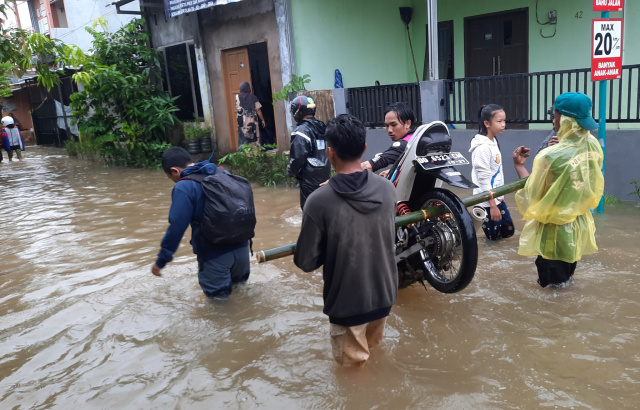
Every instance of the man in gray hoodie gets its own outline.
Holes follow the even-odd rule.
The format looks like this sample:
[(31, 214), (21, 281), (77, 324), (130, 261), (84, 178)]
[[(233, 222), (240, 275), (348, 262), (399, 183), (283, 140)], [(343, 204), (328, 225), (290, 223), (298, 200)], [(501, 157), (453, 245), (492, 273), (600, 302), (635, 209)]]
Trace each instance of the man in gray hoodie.
[(366, 133), (364, 125), (354, 116), (343, 114), (329, 122), (325, 135), (328, 157), (337, 174), (309, 196), (303, 211), (302, 225), (294, 255), (294, 263), (304, 271), (309, 272), (323, 266), (324, 287), (323, 291), (324, 307), (323, 312), (330, 317), (333, 355), (337, 362), (344, 365), (363, 366), (369, 357), (369, 349), (379, 344), (382, 340), (386, 318), (397, 297), (398, 276), (394, 253), (396, 201), (395, 188), (391, 182), (361, 168), (361, 157), (366, 147), (365, 139)]

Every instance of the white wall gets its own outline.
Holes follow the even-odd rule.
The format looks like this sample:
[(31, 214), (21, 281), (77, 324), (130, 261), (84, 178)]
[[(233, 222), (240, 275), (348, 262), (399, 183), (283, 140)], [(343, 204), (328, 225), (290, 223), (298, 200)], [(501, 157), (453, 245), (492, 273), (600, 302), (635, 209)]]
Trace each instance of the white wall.
[(17, 22), (17, 17), (14, 12), (11, 4), (6, 4), (6, 6), (5, 10), (6, 16), (2, 16), (0, 13), (0, 19), (6, 20), (3, 23), (3, 27), (6, 28), (16, 28), (18, 27)]
[[(102, 17), (106, 19), (108, 24), (108, 31), (114, 32), (125, 25), (133, 19), (142, 17), (140, 15), (120, 14), (116, 14), (116, 7), (111, 4), (115, 0), (64, 0), (65, 11), (68, 24), (68, 28), (51, 28), (51, 37), (62, 40), (65, 44), (73, 44), (79, 47), (86, 52), (90, 49), (93, 37), (85, 30), (85, 27), (91, 27), (95, 19)], [(135, 0), (123, 7), (122, 10), (135, 11), (140, 11), (139, 0)], [(56, 3), (50, 6), (55, 7)]]

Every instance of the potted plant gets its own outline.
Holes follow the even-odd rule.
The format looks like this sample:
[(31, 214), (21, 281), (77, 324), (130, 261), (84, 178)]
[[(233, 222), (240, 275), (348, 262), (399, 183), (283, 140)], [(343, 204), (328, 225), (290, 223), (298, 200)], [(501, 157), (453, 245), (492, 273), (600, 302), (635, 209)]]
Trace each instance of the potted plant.
[(186, 141), (186, 150), (191, 154), (197, 154), (202, 152), (201, 142), (200, 135), (200, 127), (192, 123), (184, 123), (184, 130)]
[(200, 136), (201, 146), (201, 152), (208, 153), (212, 151), (212, 143), (211, 136), (212, 130), (210, 126), (203, 127), (199, 126), (198, 127)]

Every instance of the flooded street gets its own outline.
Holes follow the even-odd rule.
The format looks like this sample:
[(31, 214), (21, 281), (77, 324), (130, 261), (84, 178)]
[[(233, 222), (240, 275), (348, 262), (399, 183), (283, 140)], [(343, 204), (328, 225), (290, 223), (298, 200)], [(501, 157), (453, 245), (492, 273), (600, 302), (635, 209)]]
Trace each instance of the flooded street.
[[(186, 234), (173, 262), (166, 266), (161, 279), (149, 273), (167, 224), (172, 182), (160, 171), (109, 169), (67, 156), (63, 149), (28, 148), (25, 161), (0, 164), (0, 204), (3, 216), (0, 237), (0, 409), (84, 408), (179, 409), (241, 408), (401, 408), (591, 408), (595, 409), (636, 408), (640, 398), (640, 255), (640, 208), (630, 202), (606, 207), (604, 215), (596, 215), (598, 253), (579, 261), (574, 286), (560, 291), (539, 288), (533, 259), (517, 255), (517, 241), (522, 224), (512, 194), (506, 197), (518, 231), (512, 239), (490, 243), (479, 236), (479, 266), (473, 282), (462, 292), (448, 296), (418, 285), (402, 290), (387, 322), (386, 337), (363, 370), (340, 369), (331, 356), (328, 319), (322, 313), (322, 271), (307, 274), (296, 268), (290, 257), (252, 266), (249, 282), (224, 302), (212, 302), (203, 295), (197, 281), (197, 264)], [(301, 221), (297, 190), (255, 187), (254, 192), (258, 216), (254, 251), (295, 242)]]

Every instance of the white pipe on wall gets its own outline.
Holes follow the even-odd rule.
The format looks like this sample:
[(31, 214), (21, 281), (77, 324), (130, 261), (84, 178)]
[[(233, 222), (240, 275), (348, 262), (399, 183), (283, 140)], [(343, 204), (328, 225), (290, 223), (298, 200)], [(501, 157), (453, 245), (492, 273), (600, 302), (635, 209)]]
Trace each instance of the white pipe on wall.
[(437, 0), (426, 0), (428, 12), (428, 22), (429, 36), (428, 34), (429, 42), (428, 46), (429, 56), (429, 80), (431, 81), (439, 79), (438, 60), (438, 30), (437, 7)]

